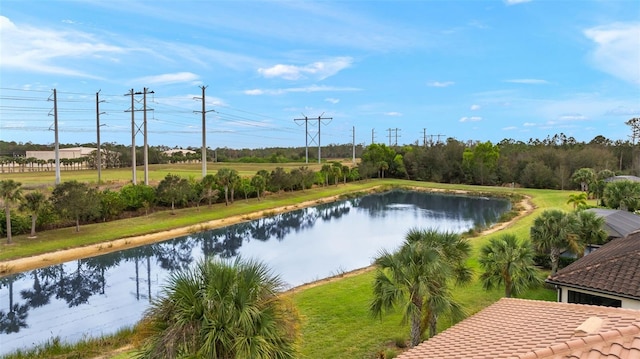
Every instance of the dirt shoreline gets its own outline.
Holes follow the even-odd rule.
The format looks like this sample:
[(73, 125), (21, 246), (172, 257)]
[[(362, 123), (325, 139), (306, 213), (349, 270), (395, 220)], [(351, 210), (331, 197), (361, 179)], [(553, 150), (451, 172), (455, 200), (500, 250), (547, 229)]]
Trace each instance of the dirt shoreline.
[[(158, 242), (193, 233), (194, 225), (155, 233), (124, 238), (92, 245), (56, 251), (39, 255), (0, 262), (0, 277), (62, 263), (73, 260), (86, 258)], [(197, 228), (208, 229), (214, 229), (238, 223), (249, 221), (271, 215), (331, 202), (338, 200), (340, 196), (333, 196), (322, 199), (303, 202), (297, 204), (284, 206), (252, 213), (234, 216), (213, 220), (200, 224)], [(523, 216), (531, 212), (534, 208), (529, 198), (525, 197), (520, 203), (521, 210), (519, 214), (509, 222), (499, 223), (480, 233), (479, 237), (508, 227)], [(359, 274), (370, 269), (370, 267), (365, 267), (332, 277), (321, 279), (312, 283), (303, 284), (302, 286), (317, 285), (336, 278), (342, 278), (346, 276)], [(442, 191), (433, 189), (416, 188), (416, 190), (438, 192)], [(465, 191), (455, 191), (460, 194), (469, 193)], [(300, 289), (296, 287), (289, 291)]]

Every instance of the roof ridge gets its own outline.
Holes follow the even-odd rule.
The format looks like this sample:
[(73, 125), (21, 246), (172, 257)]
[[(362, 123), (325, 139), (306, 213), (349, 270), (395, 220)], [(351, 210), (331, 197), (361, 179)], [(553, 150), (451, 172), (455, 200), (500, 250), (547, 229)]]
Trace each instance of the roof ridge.
[[(594, 347), (599, 343), (605, 344), (610, 343), (615, 339), (630, 336), (640, 337), (640, 320), (627, 326), (599, 332), (582, 337), (576, 337), (574, 336), (569, 339), (562, 342), (555, 343), (546, 347), (533, 350), (524, 354), (518, 355), (517, 358), (522, 359), (531, 359), (554, 358), (558, 357), (563, 354), (569, 354), (583, 348), (590, 348), (589, 350), (596, 350)], [(635, 349), (640, 350), (640, 347), (635, 347), (635, 341), (629, 349)], [(600, 354), (606, 355), (606, 353), (600, 352)]]
[(637, 323), (640, 328), (640, 310), (636, 309), (603, 306), (599, 305), (586, 304), (578, 303), (570, 303), (551, 301), (539, 300), (520, 298), (508, 298), (504, 297), (492, 304), (492, 305), (497, 303), (501, 301), (510, 302), (530, 302), (539, 305), (559, 307), (571, 306), (577, 308), (590, 309), (594, 309), (600, 312), (604, 312), (608, 313), (613, 312), (623, 314), (629, 314), (639, 319), (638, 321), (633, 323)]

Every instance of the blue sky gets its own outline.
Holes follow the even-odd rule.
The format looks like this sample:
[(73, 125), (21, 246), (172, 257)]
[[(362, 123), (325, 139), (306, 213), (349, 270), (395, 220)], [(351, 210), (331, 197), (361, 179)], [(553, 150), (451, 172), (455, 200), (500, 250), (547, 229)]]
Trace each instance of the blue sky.
[[(525, 141), (563, 133), (585, 142), (597, 136), (626, 140), (631, 131), (623, 122), (640, 115), (640, 1), (520, 1), (188, 1), (29, 1), (3, 0), (0, 6), (0, 140), (49, 144), (54, 142), (52, 88), (57, 90), (60, 143), (96, 142), (96, 92), (100, 91), (101, 142), (131, 144), (130, 90), (155, 92), (147, 97), (148, 144), (184, 147), (202, 145), (201, 115), (200, 86), (206, 86), (207, 140), (208, 147), (251, 148), (305, 146), (305, 123), (293, 119), (327, 117), (320, 125), (320, 145), (351, 143), (354, 131), (356, 143), (396, 143), (405, 144), (452, 137), (462, 141), (499, 141), (506, 138)], [(318, 120), (309, 121), (309, 145), (317, 145)], [(136, 111), (136, 126), (143, 126), (143, 113)], [(142, 133), (136, 134), (136, 144), (142, 144)]]

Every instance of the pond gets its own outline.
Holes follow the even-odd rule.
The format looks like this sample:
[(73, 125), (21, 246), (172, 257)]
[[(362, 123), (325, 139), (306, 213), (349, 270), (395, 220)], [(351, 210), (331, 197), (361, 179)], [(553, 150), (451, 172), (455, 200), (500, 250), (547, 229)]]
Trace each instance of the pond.
[(130, 327), (140, 320), (150, 301), (159, 295), (166, 280), (172, 272), (188, 267), (195, 261), (206, 256), (254, 258), (263, 261), (291, 287), (368, 266), (382, 249), (392, 251), (400, 246), (407, 231), (412, 227), (430, 228), (459, 233), (475, 228), (493, 225), (501, 214), (511, 209), (508, 200), (406, 191), (390, 191), (288, 212), (265, 218), (168, 240), (163, 242), (25, 272), (0, 279), (0, 355), (35, 346), (56, 337), (68, 343), (85, 338), (111, 334), (123, 327)]

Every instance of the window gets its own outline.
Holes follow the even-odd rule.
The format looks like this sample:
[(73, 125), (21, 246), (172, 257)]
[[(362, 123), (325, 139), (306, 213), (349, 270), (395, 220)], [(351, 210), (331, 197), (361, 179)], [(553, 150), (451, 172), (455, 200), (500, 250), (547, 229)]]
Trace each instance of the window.
[(572, 303), (585, 304), (605, 306), (614, 307), (621, 307), (621, 300), (614, 299), (595, 295), (569, 290), (568, 293), (568, 303)]

